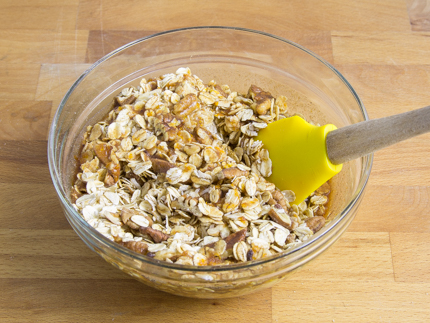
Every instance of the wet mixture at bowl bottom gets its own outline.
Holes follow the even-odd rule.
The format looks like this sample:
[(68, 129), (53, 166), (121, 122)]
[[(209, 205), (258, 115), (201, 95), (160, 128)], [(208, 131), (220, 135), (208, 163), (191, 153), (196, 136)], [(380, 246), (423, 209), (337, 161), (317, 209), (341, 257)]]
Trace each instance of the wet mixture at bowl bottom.
[(187, 68), (179, 68), (176, 72), (153, 79), (142, 79), (139, 86), (126, 88), (114, 98), (111, 111), (105, 119), (86, 129), (79, 159), (80, 168), (73, 186), (71, 197), (76, 209), (91, 226), (108, 238), (132, 250), (153, 258), (173, 263), (199, 266), (227, 264), (255, 260), (290, 249), (307, 240), (325, 225), (330, 184), (326, 183), (299, 205), (289, 204), (296, 199), (293, 191), (281, 191), (266, 179), (273, 172), (270, 157), (261, 141), (252, 139), (269, 123), (288, 116), (287, 98), (281, 95), (275, 98), (268, 92), (252, 84), (247, 94), (236, 93), (227, 85), (220, 85), (213, 81), (206, 85)]

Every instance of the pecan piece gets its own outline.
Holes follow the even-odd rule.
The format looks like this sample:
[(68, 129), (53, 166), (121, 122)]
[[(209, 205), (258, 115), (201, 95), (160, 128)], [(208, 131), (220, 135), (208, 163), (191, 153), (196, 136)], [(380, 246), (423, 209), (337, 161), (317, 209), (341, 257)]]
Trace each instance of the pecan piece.
[(96, 155), (100, 160), (102, 162), (106, 165), (111, 161), (110, 156), (112, 148), (112, 146), (108, 145), (105, 143), (98, 143), (94, 145), (94, 151)]
[(243, 171), (236, 167), (229, 167), (231, 168), (226, 168), (217, 174), (219, 180), (221, 180), (225, 178), (227, 179), (231, 179), (235, 177), (246, 176), (250, 175), (248, 171)]
[(168, 240), (169, 236), (161, 231), (153, 229), (150, 227), (140, 227), (139, 230), (141, 233), (149, 235), (153, 240), (156, 243), (160, 243), (160, 242)]
[(258, 87), (254, 85), (251, 85), (248, 92), (248, 97), (252, 98), (256, 103), (257, 104), (256, 108), (256, 112), (260, 115), (266, 114), (269, 109), (270, 109), (272, 102), (273, 97), (270, 92), (267, 92)]
[(176, 166), (174, 164), (162, 159), (153, 157), (149, 157), (149, 158), (152, 163), (152, 168), (155, 174), (163, 173), (167, 173), (168, 170)]
[(286, 244), (293, 243), (295, 241), (296, 237), (297, 236), (293, 233), (291, 233), (287, 236), (286, 243)]
[(272, 220), (290, 230), (292, 230), (293, 224), (293, 223), (289, 215), (285, 211), (280, 204), (277, 204), (272, 207), (268, 213), (268, 214)]
[(118, 180), (121, 172), (121, 168), (119, 164), (116, 164), (112, 162), (109, 162), (106, 166), (107, 170), (109, 175), (111, 175), (114, 181), (115, 184)]
[[(247, 232), (246, 228), (231, 234), (225, 238), (223, 239), (226, 243), (225, 251), (226, 250), (232, 250), (234, 245), (238, 242), (244, 241), (246, 237), (246, 232)], [(207, 245), (205, 246), (209, 248), (214, 248), (216, 244), (216, 242), (214, 242)]]
[(122, 242), (117, 242), (121, 245), (124, 246), (129, 249), (142, 254), (144, 255), (146, 254), (148, 250), (148, 246), (145, 242), (139, 241), (130, 241), (124, 242), (120, 241)]
[(305, 221), (307, 225), (313, 232), (314, 233), (318, 232), (324, 225), (325, 223), (325, 218), (322, 216), (315, 216)]
[(279, 191), (275, 190), (276, 191), (271, 192), (271, 194), (273, 198), (277, 203), (278, 204), (280, 204), (283, 209), (284, 209), (287, 214), (288, 212), (288, 203), (284, 195)]
[(243, 229), (241, 230), (231, 234), (224, 239), (224, 240), (226, 243), (226, 250), (231, 250), (236, 243), (240, 242), (245, 240), (247, 230), (245, 229)]
[(199, 103), (197, 97), (194, 93), (189, 93), (176, 104), (174, 106), (173, 111), (176, 116), (180, 118), (184, 118), (189, 115), (193, 112), (200, 108), (200, 104)]
[(115, 180), (114, 179), (110, 174), (106, 174), (104, 181), (105, 186), (108, 187), (109, 187), (115, 184)]
[(131, 220), (131, 217), (134, 215), (139, 215), (144, 216), (148, 221), (151, 226), (153, 223), (152, 219), (148, 216), (136, 210), (132, 210), (127, 208), (123, 208), (120, 215), (122, 222), (128, 226), (132, 229), (137, 230), (141, 227), (135, 223)]
[(127, 97), (123, 96), (116, 96), (115, 99), (118, 104), (118, 105), (123, 106), (123, 105), (132, 104), (136, 99), (137, 98), (133, 95), (131, 95)]

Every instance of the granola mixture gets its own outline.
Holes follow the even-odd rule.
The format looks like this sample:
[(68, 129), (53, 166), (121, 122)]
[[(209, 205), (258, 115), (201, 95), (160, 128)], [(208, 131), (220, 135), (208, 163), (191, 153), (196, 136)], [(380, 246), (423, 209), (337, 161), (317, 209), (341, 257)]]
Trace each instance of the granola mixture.
[(268, 152), (260, 141), (252, 139), (269, 123), (287, 116), (287, 98), (283, 96), (276, 97), (252, 84), (247, 94), (240, 94), (231, 90), (227, 85), (219, 85), (213, 80), (207, 86), (187, 68), (180, 68), (173, 74), (167, 74), (155, 79), (142, 79), (138, 87), (125, 88), (115, 99), (113, 109), (105, 120), (87, 128), (79, 160), (80, 169), (72, 190), (72, 199), (75, 207), (89, 224), (108, 238), (130, 249), (156, 259), (182, 264), (200, 266), (225, 264), (250, 261), (285, 251), (308, 239), (325, 225), (325, 215), (330, 187), (327, 182), (300, 205), (290, 204), (295, 198), (293, 191), (281, 191), (266, 179), (271, 173), (271, 161)]

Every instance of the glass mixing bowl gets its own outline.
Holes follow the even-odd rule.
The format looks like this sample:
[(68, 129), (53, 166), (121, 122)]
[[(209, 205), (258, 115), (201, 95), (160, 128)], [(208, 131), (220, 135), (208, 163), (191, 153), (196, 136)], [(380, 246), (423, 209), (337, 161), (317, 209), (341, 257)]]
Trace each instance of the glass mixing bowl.
[(84, 242), (108, 262), (142, 282), (157, 289), (178, 295), (201, 298), (217, 298), (239, 296), (270, 286), (290, 275), (319, 255), (337, 240), (355, 217), (371, 170), (372, 154), (345, 164), (342, 171), (331, 180), (332, 191), (329, 209), (331, 222), (310, 239), (296, 248), (261, 260), (225, 266), (194, 267), (161, 262), (134, 252), (111, 241), (90, 226), (73, 207), (70, 198), (70, 192), (77, 167), (75, 158), (79, 153), (83, 133), (88, 125), (94, 124), (106, 115), (113, 96), (129, 84), (137, 84), (142, 77), (150, 78), (173, 72), (180, 67), (188, 67), (206, 83), (213, 79), (219, 84), (227, 84), (235, 91), (245, 93), (252, 83), (276, 96), (283, 94), (289, 98), (289, 113), (300, 113), (307, 119), (321, 124), (332, 123), (340, 127), (368, 119), (366, 110), (352, 87), (334, 67), (319, 57), (295, 43), (266, 33), (238, 28), (218, 27), (198, 27), (169, 31), (146, 37), (126, 45), (104, 57), (89, 68), (73, 85), (62, 100), (51, 125), (48, 144), (48, 153), (50, 173), (66, 217), (73, 228)]

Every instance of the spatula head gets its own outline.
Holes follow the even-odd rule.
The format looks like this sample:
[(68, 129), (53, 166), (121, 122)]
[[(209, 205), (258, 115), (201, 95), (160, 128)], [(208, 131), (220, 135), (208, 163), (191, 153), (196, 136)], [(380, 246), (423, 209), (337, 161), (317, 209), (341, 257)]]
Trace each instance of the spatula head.
[(337, 128), (333, 125), (329, 124), (321, 127), (311, 125), (299, 116), (294, 116), (289, 118), (285, 118), (270, 124), (264, 129), (262, 129), (256, 139), (262, 141), (265, 147), (269, 152), (270, 159), (272, 160), (272, 175), (267, 179), (276, 185), (280, 190), (291, 190), (295, 193), (296, 197), (294, 204), (299, 204), (303, 201), (313, 192), (342, 169), (342, 165), (335, 165), (331, 163), (327, 155), (326, 144), (326, 137), (329, 132)]

